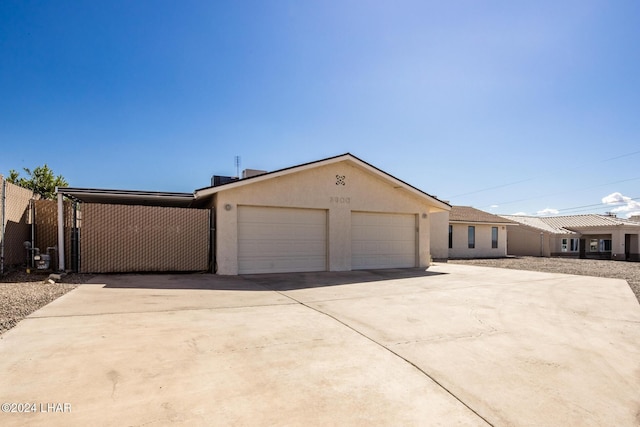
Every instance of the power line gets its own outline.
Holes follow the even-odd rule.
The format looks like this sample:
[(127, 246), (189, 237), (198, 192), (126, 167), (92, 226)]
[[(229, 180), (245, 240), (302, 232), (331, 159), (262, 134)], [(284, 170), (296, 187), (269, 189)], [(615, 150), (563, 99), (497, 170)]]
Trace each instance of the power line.
[[(640, 179), (640, 177), (634, 177), (636, 178), (631, 178), (592, 186), (579, 188), (570, 190), (538, 196), (529, 198), (514, 200), (501, 203), (495, 203), (493, 204), (501, 206), (520, 202), (539, 199), (547, 197), (569, 193), (578, 191), (582, 191), (614, 184), (625, 182), (632, 181)], [(485, 205), (480, 207), (480, 209), (489, 207), (492, 205)]]
[(625, 154), (611, 158), (603, 160), (602, 162), (605, 162), (622, 158), (638, 154), (640, 154), (640, 151), (636, 151), (631, 153)]
[[(492, 190), (506, 187), (534, 180), (542, 176), (547, 176), (544, 174), (540, 174), (533, 177), (505, 184), (500, 185), (477, 190), (461, 194), (455, 195), (448, 198), (453, 199), (459, 197), (475, 194)], [(601, 160), (601, 164), (602, 163), (618, 159), (635, 155), (640, 154), (640, 151), (635, 151), (633, 152), (624, 154), (607, 159)], [(568, 171), (582, 169), (584, 166), (575, 166), (577, 167), (568, 170)], [(525, 200), (532, 200), (530, 199), (522, 199)]]
[[(603, 208), (608, 206), (612, 207), (617, 206), (621, 206), (625, 205), (625, 202), (616, 202), (618, 203), (605, 204), (607, 203), (602, 203), (586, 205), (579, 206), (559, 209), (555, 209), (560, 213), (564, 213), (567, 214), (579, 212), (583, 212), (592, 211), (594, 207), (598, 207)], [(632, 198), (628, 198), (628, 201), (633, 201), (640, 200), (640, 197), (636, 197)]]
[(628, 201), (632, 201), (639, 200), (640, 198), (640, 197), (636, 197), (632, 198), (628, 198), (627, 202), (607, 203), (603, 203), (588, 205), (580, 206), (572, 208), (568, 208), (558, 209), (559, 212), (570, 211), (579, 210), (583, 208), (590, 208), (600, 206), (598, 207), (613, 206), (620, 206), (624, 205), (628, 203)]
[(529, 178), (527, 179), (518, 181), (497, 186), (484, 189), (461, 194), (455, 195), (450, 198), (453, 198), (460, 197), (481, 192), (488, 191), (513, 185), (525, 182), (531, 181), (536, 178)]

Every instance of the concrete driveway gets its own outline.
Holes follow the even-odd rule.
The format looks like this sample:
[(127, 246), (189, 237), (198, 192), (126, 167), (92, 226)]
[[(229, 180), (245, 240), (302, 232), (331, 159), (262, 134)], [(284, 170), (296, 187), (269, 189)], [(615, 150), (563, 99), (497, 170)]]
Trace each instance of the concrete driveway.
[(96, 426), (227, 425), (297, 425), (632, 426), (640, 425), (640, 307), (625, 281), (448, 264), (438, 264), (427, 270), (398, 270), (219, 277), (208, 275), (134, 275), (100, 276), (41, 309), (0, 338), (0, 402), (3, 410), (17, 411), (0, 413), (0, 425)]

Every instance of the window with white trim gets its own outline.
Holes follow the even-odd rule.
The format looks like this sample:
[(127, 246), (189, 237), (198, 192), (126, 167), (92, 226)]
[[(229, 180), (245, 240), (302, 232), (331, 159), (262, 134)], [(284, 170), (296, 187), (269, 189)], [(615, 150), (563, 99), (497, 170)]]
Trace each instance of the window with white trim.
[(492, 248), (498, 248), (498, 227), (492, 227), (492, 235), (491, 233), (492, 239)]

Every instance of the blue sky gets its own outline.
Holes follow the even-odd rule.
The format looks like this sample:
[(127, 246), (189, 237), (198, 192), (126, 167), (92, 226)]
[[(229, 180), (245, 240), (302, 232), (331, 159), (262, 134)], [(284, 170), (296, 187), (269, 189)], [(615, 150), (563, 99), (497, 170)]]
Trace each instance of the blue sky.
[(75, 187), (106, 188), (188, 192), (209, 185), (211, 174), (235, 175), (234, 156), (241, 155), (241, 168), (273, 170), (348, 152), (421, 189), (457, 205), (468, 205), (496, 213), (584, 213), (616, 210), (623, 217), (640, 208), (640, 1), (574, 1), (294, 1), (18, 1), (0, 1), (0, 174), (46, 163)]

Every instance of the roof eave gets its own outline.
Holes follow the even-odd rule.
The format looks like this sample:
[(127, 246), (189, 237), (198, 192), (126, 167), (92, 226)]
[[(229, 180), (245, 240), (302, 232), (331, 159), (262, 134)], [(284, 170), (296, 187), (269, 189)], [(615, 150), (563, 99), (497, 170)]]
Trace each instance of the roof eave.
[(475, 224), (486, 225), (507, 226), (514, 226), (521, 225), (516, 223), (498, 222), (479, 221), (465, 220), (451, 220), (448, 222), (452, 223), (461, 224)]
[(194, 200), (193, 193), (161, 192), (149, 191), (127, 190), (96, 189), (88, 188), (61, 187), (63, 188), (56, 188), (56, 193), (72, 198), (81, 202), (90, 203), (123, 204), (138, 204), (179, 207), (189, 207)]
[(275, 171), (253, 177), (240, 180), (213, 187), (207, 187), (199, 189), (194, 192), (194, 198), (199, 199), (208, 197), (220, 192), (263, 181), (311, 169), (344, 161), (348, 161), (358, 167), (379, 176), (392, 184), (396, 188), (402, 189), (417, 197), (429, 200), (437, 210), (443, 211), (447, 211), (451, 209), (451, 205), (436, 198), (385, 172), (349, 153), (344, 154)]

